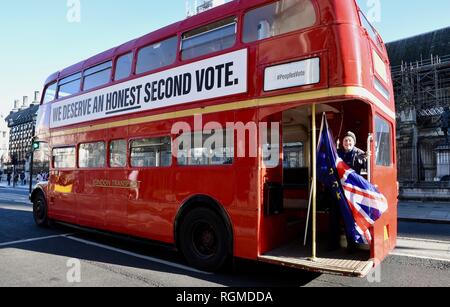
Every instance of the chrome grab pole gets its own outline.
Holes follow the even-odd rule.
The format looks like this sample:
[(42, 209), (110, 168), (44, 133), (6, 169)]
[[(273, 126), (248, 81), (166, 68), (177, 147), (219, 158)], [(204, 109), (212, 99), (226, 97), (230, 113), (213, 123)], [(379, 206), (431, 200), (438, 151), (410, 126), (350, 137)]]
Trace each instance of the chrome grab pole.
[(316, 104), (313, 104), (312, 107), (312, 170), (313, 168), (312, 177), (312, 261), (316, 260), (317, 256), (317, 143), (316, 120)]
[(372, 163), (371, 165), (372, 159), (372, 152), (371, 147), (373, 140), (373, 134), (371, 133), (369, 133), (367, 140), (367, 179), (369, 183), (371, 183)]

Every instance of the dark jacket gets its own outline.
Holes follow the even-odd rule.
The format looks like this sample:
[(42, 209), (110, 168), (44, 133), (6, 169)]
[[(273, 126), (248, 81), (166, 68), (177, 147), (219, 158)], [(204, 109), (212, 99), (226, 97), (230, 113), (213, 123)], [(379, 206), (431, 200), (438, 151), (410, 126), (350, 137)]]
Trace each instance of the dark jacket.
[(361, 174), (362, 170), (366, 170), (367, 168), (367, 160), (366, 153), (363, 151), (355, 147), (351, 152), (345, 152), (344, 150), (340, 149), (338, 152), (340, 158), (351, 168), (357, 172), (355, 173)]

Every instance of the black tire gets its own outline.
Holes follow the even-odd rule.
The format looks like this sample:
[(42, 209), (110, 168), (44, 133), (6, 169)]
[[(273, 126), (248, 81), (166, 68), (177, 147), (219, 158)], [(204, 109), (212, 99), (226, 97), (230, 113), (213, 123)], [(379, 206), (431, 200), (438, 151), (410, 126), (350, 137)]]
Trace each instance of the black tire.
[(35, 222), (39, 227), (48, 228), (50, 225), (50, 221), (48, 217), (48, 209), (47, 204), (45, 198), (42, 193), (38, 193), (33, 199), (33, 215)]
[(221, 217), (212, 210), (205, 208), (199, 208), (193, 210), (187, 214), (180, 225), (179, 238), (179, 247), (189, 265), (203, 271), (212, 272), (216, 272), (222, 268), (230, 255), (230, 238), (226, 227)]

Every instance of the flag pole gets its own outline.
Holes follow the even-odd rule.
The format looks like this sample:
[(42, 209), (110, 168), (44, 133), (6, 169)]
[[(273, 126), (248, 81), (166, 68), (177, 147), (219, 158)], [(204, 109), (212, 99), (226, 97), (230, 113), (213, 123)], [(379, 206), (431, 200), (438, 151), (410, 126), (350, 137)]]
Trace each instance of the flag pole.
[(316, 123), (316, 104), (313, 104), (312, 107), (312, 260), (315, 260), (317, 256), (317, 146)]

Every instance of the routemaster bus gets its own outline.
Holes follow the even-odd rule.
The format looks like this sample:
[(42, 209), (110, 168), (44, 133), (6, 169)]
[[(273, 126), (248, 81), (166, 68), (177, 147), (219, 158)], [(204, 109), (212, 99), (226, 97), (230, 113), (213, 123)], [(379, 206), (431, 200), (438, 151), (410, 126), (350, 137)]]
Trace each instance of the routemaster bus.
[[(241, 258), (318, 272), (356, 276), (364, 276), (384, 259), (396, 245), (398, 189), (395, 148), (396, 114), (388, 56), (382, 39), (353, 0), (235, 0), (163, 28), (94, 56), (50, 75), (45, 84), (39, 114), (36, 139), (48, 153), (50, 164), (49, 180), (36, 186), (31, 195), (36, 223), (42, 227), (55, 222), (167, 244), (179, 250), (191, 266), (208, 271), (217, 271), (231, 258)], [(357, 146), (367, 154), (368, 164), (362, 174), (387, 200), (387, 211), (367, 229), (373, 239), (357, 246), (357, 252), (347, 253), (344, 227), (330, 228), (331, 206), (336, 205), (317, 181), (316, 147), (321, 118), (326, 118), (336, 145), (346, 131), (353, 131), (357, 137)], [(337, 250), (328, 249), (328, 238), (336, 235), (343, 239)], [(206, 144), (213, 133), (216, 137), (214, 144)]]

